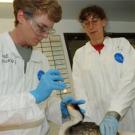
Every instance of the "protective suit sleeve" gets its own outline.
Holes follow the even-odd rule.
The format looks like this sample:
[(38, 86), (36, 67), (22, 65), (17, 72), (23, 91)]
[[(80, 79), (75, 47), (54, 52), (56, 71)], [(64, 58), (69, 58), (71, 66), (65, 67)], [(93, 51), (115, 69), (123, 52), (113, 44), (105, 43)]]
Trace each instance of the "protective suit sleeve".
[(56, 95), (55, 97), (54, 94), (52, 94), (47, 101), (46, 108), (46, 115), (48, 120), (57, 124), (62, 124), (62, 116), (60, 108), (60, 101), (61, 103), (60, 97), (59, 99)]
[(44, 117), (44, 113), (40, 108), (35, 102), (35, 98), (29, 93), (25, 92), (21, 93), (15, 94), (14, 95), (12, 94), (0, 96), (0, 117), (1, 115), (0, 122), (0, 130), (4, 129), (7, 130), (11, 128), (12, 129), (17, 127), (15, 126), (20, 127), (21, 125), (25, 126), (23, 125), (29, 126), (26, 124), (32, 124), (34, 122), (38, 122), (38, 124), (41, 124)]
[(73, 68), (72, 72), (73, 84), (73, 88), (74, 94), (76, 99), (85, 99), (86, 103), (82, 105), (81, 104), (82, 109), (84, 109), (85, 111), (87, 104), (87, 100), (88, 102), (87, 97), (85, 91), (84, 86), (82, 82), (84, 81), (82, 81), (83, 77), (82, 79), (81, 74), (83, 73), (80, 68), (81, 66), (79, 64), (80, 57), (79, 56), (77, 50), (76, 52), (73, 59)]
[(133, 48), (126, 39), (123, 39), (122, 45), (123, 43), (126, 48), (124, 52), (125, 56), (124, 54), (124, 60), (122, 69), (121, 76), (119, 83), (118, 89), (116, 93), (114, 95), (111, 102), (110, 107), (108, 111), (114, 111), (120, 114), (122, 118), (124, 116), (132, 104), (135, 98), (135, 65), (134, 67), (135, 61), (135, 50)]

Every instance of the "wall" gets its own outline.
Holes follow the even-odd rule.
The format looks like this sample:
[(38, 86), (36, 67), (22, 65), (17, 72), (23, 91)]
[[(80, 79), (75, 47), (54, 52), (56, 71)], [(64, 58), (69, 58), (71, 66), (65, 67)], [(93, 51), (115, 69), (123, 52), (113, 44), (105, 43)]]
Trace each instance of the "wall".
[[(109, 23), (108, 21), (108, 26), (106, 30), (106, 31), (111, 32), (121, 32), (125, 33), (123, 32), (135, 33), (135, 22), (116, 22), (110, 21)], [(63, 32), (81, 32), (83, 31), (81, 27), (79, 22), (76, 20), (64, 20), (60, 21), (57, 25), (56, 23), (55, 27), (56, 28), (58, 32), (62, 33)]]
[(5, 19), (1, 18), (0, 21), (0, 33), (3, 32), (10, 30), (12, 30), (14, 26), (14, 19)]
[[(61, 21), (55, 25), (56, 32), (57, 31), (60, 35), (60, 33), (69, 32), (83, 32), (82, 27), (81, 29), (80, 23), (76, 20), (63, 20)], [(106, 30), (106, 31), (111, 32), (118, 32), (123, 33), (121, 32), (125, 33), (123, 32), (135, 33), (135, 22), (116, 22), (110, 21), (109, 23), (108, 21), (108, 26)], [(0, 33), (10, 29), (11, 30), (13, 28), (14, 24), (14, 19), (8, 19), (0, 18)]]

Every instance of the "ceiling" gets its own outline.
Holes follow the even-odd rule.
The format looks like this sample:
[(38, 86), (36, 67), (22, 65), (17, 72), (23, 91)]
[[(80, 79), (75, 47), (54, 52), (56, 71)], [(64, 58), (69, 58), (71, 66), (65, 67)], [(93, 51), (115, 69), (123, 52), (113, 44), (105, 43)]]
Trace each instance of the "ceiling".
[[(107, 14), (109, 20), (112, 21), (134, 21), (135, 23), (135, 0), (59, 0), (60, 4), (62, 5), (63, 13), (63, 19), (77, 19), (80, 11), (83, 8), (90, 5), (97, 5), (102, 6)], [(13, 16), (13, 14), (12, 3), (4, 4), (6, 3), (1, 3), (0, 6), (1, 11), (0, 14), (0, 18), (12, 18)]]

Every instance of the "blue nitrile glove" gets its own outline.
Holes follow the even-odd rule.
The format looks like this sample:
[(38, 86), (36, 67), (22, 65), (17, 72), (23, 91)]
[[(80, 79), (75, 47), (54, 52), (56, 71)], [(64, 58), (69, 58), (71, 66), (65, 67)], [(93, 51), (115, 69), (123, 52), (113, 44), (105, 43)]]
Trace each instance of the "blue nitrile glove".
[(117, 119), (113, 116), (105, 116), (105, 117), (102, 121), (100, 125), (100, 131), (101, 135), (116, 135), (118, 130), (118, 123), (119, 123)]
[[(85, 100), (82, 99), (78, 100), (75, 99), (71, 96), (66, 96), (68, 97), (64, 97), (60, 104), (62, 115), (63, 118), (65, 119), (69, 117), (69, 113), (67, 107), (67, 105), (71, 104), (76, 105), (80, 105), (85, 103)], [(86, 113), (84, 112), (86, 111), (80, 108), (80, 110), (82, 113)]]
[(38, 76), (38, 78), (40, 81), (36, 89), (31, 92), (34, 97), (36, 98), (36, 102), (39, 103), (47, 99), (51, 94), (53, 90), (63, 90), (65, 87), (64, 79), (61, 76), (60, 72), (57, 70), (55, 69), (53, 69), (48, 71), (44, 74), (43, 72), (42, 75), (43, 76)]

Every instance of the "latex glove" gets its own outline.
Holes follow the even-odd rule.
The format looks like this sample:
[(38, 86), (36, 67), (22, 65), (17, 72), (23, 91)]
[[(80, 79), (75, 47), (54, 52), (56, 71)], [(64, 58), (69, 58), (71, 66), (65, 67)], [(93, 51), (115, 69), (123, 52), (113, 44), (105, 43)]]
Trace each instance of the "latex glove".
[(100, 125), (100, 131), (101, 135), (116, 135), (118, 130), (118, 123), (119, 123), (117, 119), (115, 117), (111, 116), (106, 116), (102, 121)]
[(58, 70), (54, 69), (48, 71), (44, 74), (41, 74), (43, 75), (39, 77), (40, 81), (36, 89), (31, 92), (34, 97), (36, 98), (36, 102), (39, 103), (47, 99), (51, 94), (53, 90), (63, 90), (65, 87), (64, 79), (61, 76), (60, 72)]
[[(80, 105), (85, 103), (85, 100), (82, 99), (78, 100), (75, 99), (71, 96), (66, 96), (68, 97), (64, 97), (60, 104), (62, 115), (62, 116), (64, 119), (69, 117), (69, 113), (67, 107), (67, 105), (71, 104), (76, 105)], [(86, 113), (84, 112), (86, 111), (80, 108), (80, 110), (82, 113)]]

